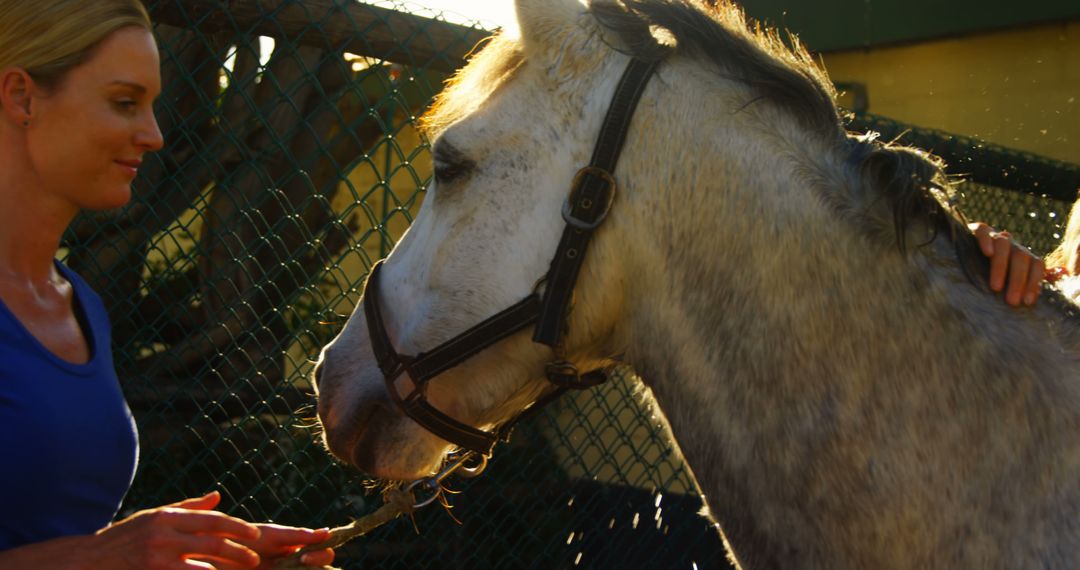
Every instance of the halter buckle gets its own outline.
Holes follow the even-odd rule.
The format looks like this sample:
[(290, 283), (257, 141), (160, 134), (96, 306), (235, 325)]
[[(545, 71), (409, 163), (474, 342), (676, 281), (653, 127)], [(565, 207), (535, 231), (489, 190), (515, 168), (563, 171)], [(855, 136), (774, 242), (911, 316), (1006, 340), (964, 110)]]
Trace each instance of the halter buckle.
[[(603, 168), (592, 166), (584, 166), (576, 173), (571, 185), (571, 195), (563, 205), (562, 216), (567, 225), (580, 230), (591, 231), (597, 228), (606, 218), (612, 205), (617, 189), (617, 184), (612, 174)], [(583, 199), (581, 203), (575, 204), (578, 192), (586, 175), (591, 175), (599, 179), (607, 185), (608, 190), (601, 195), (606, 198), (599, 213), (592, 221), (583, 220), (573, 215), (575, 205), (580, 207), (585, 210), (590, 210), (596, 205), (588, 198)]]

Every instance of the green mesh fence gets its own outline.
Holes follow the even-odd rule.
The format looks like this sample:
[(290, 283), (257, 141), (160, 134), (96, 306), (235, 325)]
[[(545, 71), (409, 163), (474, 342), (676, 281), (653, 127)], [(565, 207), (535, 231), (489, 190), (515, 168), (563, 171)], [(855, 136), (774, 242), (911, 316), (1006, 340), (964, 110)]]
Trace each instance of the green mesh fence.
[[(317, 527), (337, 525), (376, 509), (382, 499), (366, 491), (363, 477), (332, 462), (314, 440), (314, 410), (308, 376), (319, 348), (334, 335), (359, 298), (358, 288), (372, 262), (386, 254), (417, 212), (430, 171), (429, 148), (413, 124), (445, 79), (487, 30), (448, 23), (440, 15), (389, 2), (376, 5), (340, 1), (162, 0), (150, 4), (162, 55), (164, 90), (157, 112), (167, 147), (146, 163), (135, 184), (135, 201), (122, 211), (81, 217), (65, 240), (66, 260), (100, 292), (112, 314), (117, 368), (140, 428), (142, 451), (138, 475), (123, 509), (128, 512), (217, 489), (224, 495), (223, 510), (249, 519)], [(678, 461), (652, 413), (643, 408), (628, 371), (601, 388), (569, 397), (518, 428), (512, 442), (499, 448), (485, 476), (455, 485), (465, 493), (454, 498), (456, 520), (436, 508), (421, 511), (414, 524), (400, 520), (339, 550), (338, 565), (348, 568), (727, 568), (716, 531), (696, 514), (701, 504), (687, 469)], [(1011, 230), (1041, 253), (1053, 247), (1080, 181), (1079, 168), (861, 115), (851, 125), (934, 150), (969, 177), (957, 199), (971, 216)]]
[(983, 142), (975, 139), (902, 124), (883, 117), (864, 114), (853, 116), (848, 125), (854, 131), (874, 131), (880, 133), (883, 140), (898, 140), (903, 143), (929, 150), (946, 161), (948, 173), (958, 181), (954, 197), (960, 208), (969, 219), (989, 222), (999, 229), (1007, 229), (1038, 254), (1042, 255), (1054, 249), (1061, 239), (1071, 206), (1080, 193), (1080, 165), (1065, 163)]

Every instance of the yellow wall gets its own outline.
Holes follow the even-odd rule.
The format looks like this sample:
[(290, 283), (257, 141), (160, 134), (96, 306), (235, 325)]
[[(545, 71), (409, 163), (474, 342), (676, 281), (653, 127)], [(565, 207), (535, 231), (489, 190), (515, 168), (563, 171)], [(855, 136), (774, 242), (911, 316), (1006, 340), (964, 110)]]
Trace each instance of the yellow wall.
[(828, 53), (821, 56), (832, 79), (838, 82), (860, 82), (868, 86), (869, 112), (919, 126), (975, 137), (1004, 146), (1074, 163), (1080, 162), (1080, 20), (927, 42), (914, 45)]

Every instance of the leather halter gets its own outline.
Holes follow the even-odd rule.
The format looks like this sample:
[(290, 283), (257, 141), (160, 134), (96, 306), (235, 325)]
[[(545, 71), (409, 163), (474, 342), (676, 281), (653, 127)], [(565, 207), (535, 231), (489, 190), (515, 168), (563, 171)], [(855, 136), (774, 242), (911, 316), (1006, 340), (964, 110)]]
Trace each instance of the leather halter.
[[(616, 193), (616, 184), (613, 174), (636, 106), (647, 83), (659, 63), (632, 58), (624, 71), (608, 109), (589, 164), (578, 171), (562, 213), (566, 225), (546, 277), (543, 297), (535, 292), (516, 304), (500, 312), (431, 350), (414, 356), (402, 355), (396, 352), (386, 330), (380, 308), (378, 278), (382, 262), (374, 264), (365, 286), (363, 303), (372, 349), (392, 399), (406, 415), (434, 434), (465, 449), (488, 456), (496, 443), (508, 435), (513, 425), (528, 412), (533, 412), (570, 389), (581, 389), (598, 385), (607, 379), (602, 369), (580, 374), (573, 364), (562, 359), (561, 339), (566, 329), (566, 320), (575, 284), (591, 235), (607, 216)], [(533, 341), (553, 347), (558, 358), (546, 366), (546, 377), (557, 388), (495, 431), (484, 431), (458, 421), (435, 408), (426, 400), (426, 388), (431, 379), (484, 349), (534, 323)], [(415, 389), (403, 398), (394, 382), (403, 371), (412, 381)]]

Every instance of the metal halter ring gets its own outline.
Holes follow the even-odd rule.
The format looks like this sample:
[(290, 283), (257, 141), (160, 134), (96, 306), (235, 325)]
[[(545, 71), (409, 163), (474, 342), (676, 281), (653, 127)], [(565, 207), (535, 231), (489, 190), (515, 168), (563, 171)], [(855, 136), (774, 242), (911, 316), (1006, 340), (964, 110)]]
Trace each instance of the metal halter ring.
[[(416, 500), (413, 506), (414, 509), (423, 508), (433, 503), (443, 494), (442, 481), (452, 474), (456, 472), (458, 476), (465, 478), (472, 478), (481, 474), (487, 466), (488, 456), (468, 451), (452, 461), (438, 473), (430, 477), (415, 480), (405, 487), (406, 492), (414, 495), (419, 490), (430, 493), (429, 496)], [(475, 464), (468, 466), (469, 460), (479, 458)]]
[[(488, 462), (488, 456), (486, 455), (473, 453), (465, 457), (455, 473), (457, 477), (468, 479), (474, 478), (483, 473), (487, 466)], [(475, 464), (470, 465), (469, 460), (475, 460)]]
[[(581, 230), (591, 231), (597, 228), (608, 215), (616, 193), (617, 184), (612, 174), (605, 169), (594, 166), (585, 166), (576, 173), (571, 185), (571, 195), (563, 205), (562, 214), (563, 219), (568, 225)], [(590, 174), (602, 180), (609, 188), (603, 208), (592, 222), (581, 220), (573, 215), (573, 202), (586, 174)]]
[(426, 498), (418, 499), (413, 505), (413, 509), (419, 509), (427, 506), (433, 503), (442, 495), (443, 491), (439, 481), (433, 478), (427, 478), (414, 481), (406, 487), (405, 491), (411, 494), (415, 494), (418, 487), (423, 487), (423, 491), (430, 493)]

